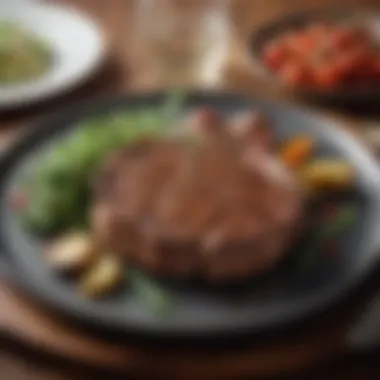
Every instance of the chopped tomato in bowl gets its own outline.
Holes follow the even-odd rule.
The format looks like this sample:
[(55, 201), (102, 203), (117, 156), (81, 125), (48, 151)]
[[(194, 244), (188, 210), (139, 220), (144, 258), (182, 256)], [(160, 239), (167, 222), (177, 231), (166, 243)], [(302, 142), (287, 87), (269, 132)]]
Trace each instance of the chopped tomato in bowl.
[(373, 13), (350, 10), (343, 11), (339, 10), (338, 14), (330, 11), (319, 13), (315, 12), (292, 15), (261, 28), (255, 35), (252, 41), (253, 52), (261, 68), (273, 78), (277, 79), (288, 87), (312, 96), (323, 96), (326, 100), (339, 99), (367, 100), (371, 98), (380, 99), (380, 35), (375, 31), (380, 29), (380, 17)]
[(380, 82), (380, 54), (373, 37), (362, 28), (354, 26), (338, 25), (326, 25), (322, 23), (311, 25), (302, 29), (294, 31), (267, 43), (263, 50), (262, 59), (269, 70), (275, 73), (288, 85), (304, 85), (328, 89), (354, 84), (363, 79), (363, 83), (368, 83), (368, 79)]

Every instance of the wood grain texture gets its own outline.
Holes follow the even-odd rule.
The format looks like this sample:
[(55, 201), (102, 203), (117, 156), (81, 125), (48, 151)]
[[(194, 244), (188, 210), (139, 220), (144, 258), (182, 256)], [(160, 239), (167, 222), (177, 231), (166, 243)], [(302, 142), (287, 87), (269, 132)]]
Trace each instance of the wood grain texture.
[[(77, 330), (67, 322), (47, 311), (35, 302), (24, 297), (5, 281), (1, 281), (0, 289), (0, 332), (5, 342), (21, 341), (29, 347), (44, 353), (49, 360), (25, 359), (24, 351), (0, 354), (0, 378), (8, 380), (23, 379), (33, 380), (42, 379), (51, 380), (67, 378), (74, 379), (96, 378), (94, 374), (85, 375), (84, 367), (70, 367), (67, 363), (77, 362), (99, 368), (121, 372), (155, 374), (167, 378), (190, 379), (235, 378), (239, 376), (281, 374), (303, 369), (339, 353), (344, 347), (344, 338), (347, 327), (356, 317), (378, 284), (370, 284), (352, 299), (294, 331), (284, 332), (258, 345), (228, 353), (202, 352), (197, 354), (181, 351), (137, 347), (127, 344), (123, 345), (104, 342)], [(63, 0), (58, 2), (74, 5), (94, 18), (105, 32), (109, 45), (110, 56), (106, 65), (91, 82), (67, 95), (25, 110), (4, 114), (1, 118), (0, 143), (6, 145), (34, 123), (66, 105), (74, 103), (89, 96), (126, 91), (146, 90), (155, 87), (154, 81), (148, 80), (149, 65), (139, 53), (139, 37), (134, 26), (135, 17), (134, 0)], [(282, 14), (329, 4), (329, 0), (233, 0), (234, 38), (219, 87), (246, 93), (290, 98), (286, 95), (256, 77), (245, 46), (246, 38), (260, 25)], [(378, 1), (342, 0), (334, 2), (345, 7), (353, 4), (379, 6)], [(59, 369), (51, 369), (52, 357), (64, 357), (67, 369), (63, 375)], [(346, 115), (338, 113), (338, 117), (348, 120)], [(345, 377), (354, 379), (346, 372)]]

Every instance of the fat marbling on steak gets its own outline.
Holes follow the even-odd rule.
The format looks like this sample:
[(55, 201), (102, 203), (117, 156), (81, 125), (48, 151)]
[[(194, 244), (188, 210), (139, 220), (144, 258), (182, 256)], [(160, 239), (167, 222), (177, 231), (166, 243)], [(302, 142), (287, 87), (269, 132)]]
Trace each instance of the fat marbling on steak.
[(187, 132), (164, 140), (143, 140), (132, 146), (126, 146), (108, 159), (96, 182), (92, 219), (94, 234), (103, 246), (124, 256), (127, 260), (158, 274), (177, 277), (201, 276), (214, 281), (232, 280), (257, 275), (270, 269), (282, 258), (286, 249), (294, 239), (302, 222), (304, 197), (300, 185), (292, 173), (288, 172), (271, 150), (269, 133), (255, 113), (245, 114), (227, 124), (214, 110), (203, 109), (196, 112), (187, 123)]

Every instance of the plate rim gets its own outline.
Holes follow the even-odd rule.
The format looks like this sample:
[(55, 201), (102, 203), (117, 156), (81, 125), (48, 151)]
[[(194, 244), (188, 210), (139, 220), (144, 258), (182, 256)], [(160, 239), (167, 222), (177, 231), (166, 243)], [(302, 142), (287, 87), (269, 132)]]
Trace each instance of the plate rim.
[[(97, 51), (92, 62), (82, 71), (70, 76), (71, 79), (54, 86), (48, 85), (36, 93), (34, 91), (34, 85), (32, 84), (17, 97), (14, 95), (8, 99), (4, 98), (0, 100), (0, 110), (12, 110), (28, 106), (45, 101), (51, 97), (56, 97), (65, 94), (71, 90), (80, 86), (92, 77), (101, 67), (104, 63), (109, 52), (106, 42), (105, 34), (99, 22), (97, 21), (87, 13), (72, 5), (31, 1), (19, 2), (14, 3), (0, 4), (0, 9), (39, 9), (43, 11), (64, 13), (67, 18), (73, 15), (79, 22), (88, 25), (97, 41)], [(36, 79), (35, 83), (38, 83), (39, 79)]]

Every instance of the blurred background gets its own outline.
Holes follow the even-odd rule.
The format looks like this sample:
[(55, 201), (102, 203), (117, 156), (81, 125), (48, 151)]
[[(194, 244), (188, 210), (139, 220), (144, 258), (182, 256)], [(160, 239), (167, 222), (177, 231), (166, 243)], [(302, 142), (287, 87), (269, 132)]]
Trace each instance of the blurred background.
[[(9, 88), (0, 91), (0, 108), (1, 116), (0, 145), (5, 148), (34, 124), (64, 107), (91, 97), (124, 92), (139, 92), (177, 87), (230, 91), (291, 102), (337, 120), (377, 153), (380, 143), (378, 128), (380, 113), (380, 55), (361, 43), (368, 38), (359, 34), (360, 56), (370, 56), (366, 61), (372, 68), (357, 81), (349, 82), (342, 95), (339, 81), (340, 75), (335, 67), (327, 87), (307, 87), (295, 70), (284, 78), (280, 72), (268, 73), (264, 58), (266, 36), (273, 36), (262, 30), (274, 25), (275, 31), (287, 30), (281, 21), (300, 12), (306, 11), (313, 15), (320, 10), (333, 7), (341, 16), (349, 12), (349, 19), (357, 17), (364, 24), (370, 24), (376, 39), (380, 38), (380, 0), (374, 0), (108, 0), (4, 0), (0, 6), (0, 16), (8, 14), (7, 5), (39, 33), (45, 34), (56, 42), (60, 59), (56, 62), (56, 74), (16, 89)], [(96, 369), (98, 360), (109, 348), (99, 347), (76, 332), (62, 329), (36, 304), (24, 298), (5, 279), (0, 281), (0, 325), (5, 333), (0, 346), (0, 378), (6, 380), (24, 380), (93, 379), (111, 376), (126, 378), (120, 371)], [(378, 288), (378, 280), (374, 279), (359, 296), (320, 318), (311, 332), (307, 329), (295, 338), (290, 331), (279, 343), (275, 339), (257, 349), (252, 356), (240, 351), (230, 354), (242, 358), (233, 362), (230, 373), (243, 374), (249, 378), (267, 377), (301, 379), (379, 379), (378, 351), (372, 348), (353, 353), (350, 349), (342, 349), (348, 320), (355, 320), (367, 307), (367, 300), (372, 298)], [(29, 7), (36, 3), (53, 5), (66, 11), (65, 16), (55, 18), (41, 12), (31, 12)], [(203, 378), (224, 377), (212, 368), (209, 372), (205, 358)], [(82, 30), (77, 19), (71, 24), (67, 14), (90, 20)], [(145, 362), (152, 367), (148, 357), (138, 357), (136, 368)], [(78, 360), (69, 356), (70, 347), (75, 347), (74, 352)], [(261, 363), (250, 368), (252, 360)], [(81, 32), (89, 38), (83, 42)], [(370, 329), (367, 335), (374, 335), (375, 331)], [(255, 38), (263, 32), (261, 40)], [(131, 356), (136, 353), (132, 347)]]

